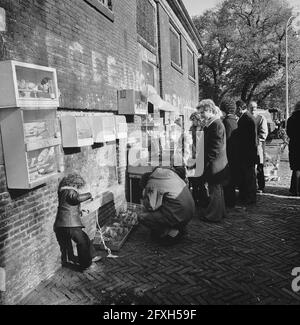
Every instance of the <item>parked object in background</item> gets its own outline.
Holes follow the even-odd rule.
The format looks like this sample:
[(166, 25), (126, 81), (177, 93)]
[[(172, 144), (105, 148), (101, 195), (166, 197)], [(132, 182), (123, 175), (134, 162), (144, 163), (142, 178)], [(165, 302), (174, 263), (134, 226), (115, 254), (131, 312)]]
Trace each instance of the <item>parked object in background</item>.
[(278, 176), (278, 172), (280, 167), (280, 163), (282, 155), (286, 147), (286, 144), (281, 140), (273, 140), (272, 143), (266, 143), (266, 149), (264, 169), (265, 179), (266, 182), (271, 181), (279, 181), (280, 177)]

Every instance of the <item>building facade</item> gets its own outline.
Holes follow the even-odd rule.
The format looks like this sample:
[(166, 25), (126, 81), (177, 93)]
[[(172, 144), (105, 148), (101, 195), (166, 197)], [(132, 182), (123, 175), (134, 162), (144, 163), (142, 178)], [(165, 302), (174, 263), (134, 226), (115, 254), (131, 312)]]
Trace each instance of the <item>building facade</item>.
[[(16, 1), (0, 0), (0, 62), (12, 60), (56, 69), (59, 103), (55, 111), (61, 126), (64, 117), (102, 118), (119, 115), (119, 91), (124, 90), (138, 92), (149, 99), (146, 113), (158, 113), (160, 118), (165, 117), (161, 112), (172, 112), (174, 118), (179, 115), (188, 120), (188, 116), (198, 100), (197, 58), (201, 49), (201, 42), (181, 1), (125, 0), (71, 0), (61, 1), (45, 0), (41, 1), (25, 0)], [(9, 186), (7, 147), (7, 135), (1, 134), (0, 141), (0, 284), (2, 304), (16, 304), (41, 282), (51, 276), (60, 266), (60, 253), (53, 229), (57, 206), (57, 190), (59, 179), (68, 172), (79, 172), (86, 180), (89, 188), (99, 198), (86, 209), (83, 219), (88, 234), (93, 237), (96, 231), (96, 217), (104, 218), (114, 214), (128, 199), (126, 150), (127, 146), (126, 139), (109, 139), (96, 144), (69, 146), (60, 145), (57, 159), (58, 177), (49, 178), (45, 183), (31, 188), (13, 188)], [(7, 116), (8, 108), (1, 107), (0, 114), (2, 126)], [(126, 122), (134, 124), (134, 115), (126, 114)], [(21, 167), (16, 160), (12, 164), (16, 171)], [(2, 87), (7, 87), (5, 78), (1, 78)], [(156, 98), (151, 106), (150, 94)], [(7, 132), (3, 126), (1, 133)]]

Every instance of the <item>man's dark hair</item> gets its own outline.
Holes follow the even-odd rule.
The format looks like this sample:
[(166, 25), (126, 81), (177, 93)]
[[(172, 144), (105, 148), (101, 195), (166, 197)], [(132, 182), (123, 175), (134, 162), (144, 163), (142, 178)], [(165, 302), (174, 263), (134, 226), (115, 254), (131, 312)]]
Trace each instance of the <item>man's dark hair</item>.
[(236, 101), (236, 107), (237, 109), (241, 108), (243, 110), (247, 108), (247, 106), (245, 102), (241, 100), (237, 100), (239, 101)]
[(235, 114), (236, 112), (236, 107), (234, 101), (230, 99), (225, 99), (221, 102), (220, 107), (220, 109), (227, 114)]
[(300, 110), (300, 101), (296, 103), (295, 106), (294, 110), (296, 111)]

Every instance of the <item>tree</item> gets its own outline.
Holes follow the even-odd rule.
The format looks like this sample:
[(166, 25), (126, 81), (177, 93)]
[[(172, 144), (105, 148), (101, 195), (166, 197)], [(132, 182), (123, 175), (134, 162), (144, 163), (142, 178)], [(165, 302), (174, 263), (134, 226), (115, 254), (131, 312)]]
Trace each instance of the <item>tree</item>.
[(263, 101), (282, 88), (282, 82), (284, 74), (285, 60), (285, 28), (287, 20), (292, 15), (292, 10), (286, 1), (278, 0), (226, 0), (214, 10), (207, 11), (201, 16), (197, 16), (193, 18), (194, 23), (200, 34), (204, 45), (204, 53), (199, 62), (199, 84), (201, 97), (212, 98), (218, 105), (225, 96), (240, 98), (248, 103), (253, 98)]

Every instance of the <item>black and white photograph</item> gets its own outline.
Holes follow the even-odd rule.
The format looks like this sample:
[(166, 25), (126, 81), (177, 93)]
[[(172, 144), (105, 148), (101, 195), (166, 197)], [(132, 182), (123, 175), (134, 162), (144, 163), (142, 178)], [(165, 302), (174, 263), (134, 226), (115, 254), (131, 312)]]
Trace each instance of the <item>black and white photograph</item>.
[(0, 0), (0, 306), (93, 306), (98, 313), (95, 321), (116, 320), (134, 323), (139, 320), (201, 320), (204, 306), (259, 306), (300, 305), (300, 0)]

